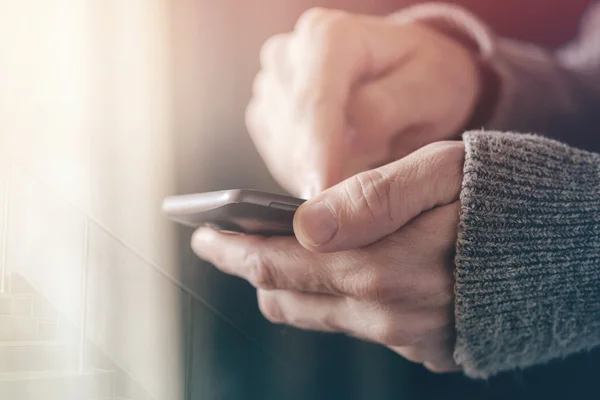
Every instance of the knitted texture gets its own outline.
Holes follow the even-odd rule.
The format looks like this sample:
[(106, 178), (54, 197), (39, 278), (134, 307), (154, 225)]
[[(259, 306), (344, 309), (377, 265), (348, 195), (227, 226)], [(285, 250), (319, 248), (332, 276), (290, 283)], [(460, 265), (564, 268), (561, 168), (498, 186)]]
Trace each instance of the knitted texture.
[(457, 335), (455, 359), (471, 377), (487, 377), (504, 370), (526, 367), (600, 345), (600, 155), (575, 149), (555, 141), (531, 135), (489, 132), (468, 132), (463, 137), (466, 149), (456, 261), (455, 310)]

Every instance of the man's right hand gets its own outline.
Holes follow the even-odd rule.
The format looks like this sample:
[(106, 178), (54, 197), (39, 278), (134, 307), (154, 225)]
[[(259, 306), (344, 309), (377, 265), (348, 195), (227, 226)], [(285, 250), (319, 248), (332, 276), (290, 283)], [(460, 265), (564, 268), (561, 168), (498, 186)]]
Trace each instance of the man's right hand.
[(275, 179), (292, 194), (307, 198), (357, 173), (402, 157), (429, 143), (457, 137), (473, 113), (479, 94), (479, 71), (473, 55), (459, 43), (423, 25), (415, 23), (400, 25), (389, 18), (358, 15), (335, 10), (312, 9), (301, 16), (293, 32), (274, 36), (265, 43), (261, 52), (261, 69), (255, 80), (252, 99), (247, 110), (247, 126), (258, 150)]

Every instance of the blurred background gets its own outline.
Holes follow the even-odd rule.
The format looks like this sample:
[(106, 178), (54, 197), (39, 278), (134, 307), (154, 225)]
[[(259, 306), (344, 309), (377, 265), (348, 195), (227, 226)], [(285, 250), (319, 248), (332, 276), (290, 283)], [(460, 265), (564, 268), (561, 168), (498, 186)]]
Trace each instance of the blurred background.
[[(153, 399), (342, 399), (513, 398), (533, 390), (562, 391), (548, 383), (553, 373), (565, 377), (559, 366), (514, 377), (511, 373), (488, 382), (473, 382), (456, 375), (435, 376), (380, 347), (336, 335), (312, 333), (271, 325), (260, 317), (254, 291), (246, 282), (225, 276), (198, 259), (188, 250), (191, 231), (170, 224), (158, 210), (165, 195), (232, 188), (251, 188), (279, 192), (251, 144), (242, 120), (257, 68), (259, 46), (272, 34), (290, 30), (301, 12), (315, 5), (383, 15), (413, 2), (397, 0), (18, 0), (0, 0), (0, 399), (72, 400)], [(580, 15), (590, 1), (578, 0), (456, 0), (478, 14), (499, 33), (553, 48), (574, 36)]]

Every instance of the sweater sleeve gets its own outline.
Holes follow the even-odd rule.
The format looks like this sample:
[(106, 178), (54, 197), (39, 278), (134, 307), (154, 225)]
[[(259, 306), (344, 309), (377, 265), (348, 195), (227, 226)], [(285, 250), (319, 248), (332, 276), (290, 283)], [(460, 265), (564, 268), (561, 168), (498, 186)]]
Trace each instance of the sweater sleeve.
[(505, 370), (528, 367), (600, 345), (600, 155), (576, 149), (552, 140), (532, 135), (490, 132), (469, 132), (463, 136), (466, 152), (461, 200), (461, 212), (456, 253), (455, 311), (457, 335), (455, 359), (471, 377), (486, 377)]
[(486, 106), (491, 109), (484, 110), (487, 117), (483, 121), (477, 120), (472, 129), (484, 128), (491, 130), (527, 132), (536, 132), (548, 137), (556, 139), (577, 147), (600, 152), (600, 114), (597, 110), (600, 105), (600, 3), (595, 2), (582, 22), (579, 37), (559, 51), (554, 53), (534, 45), (496, 37), (492, 31), (474, 15), (457, 6), (438, 3), (427, 3), (410, 7), (391, 16), (400, 23), (417, 22), (424, 23), (444, 32), (472, 48), (484, 68), (492, 71), (495, 82), (484, 80), (484, 92), (491, 90), (498, 92), (489, 97), (495, 100)]

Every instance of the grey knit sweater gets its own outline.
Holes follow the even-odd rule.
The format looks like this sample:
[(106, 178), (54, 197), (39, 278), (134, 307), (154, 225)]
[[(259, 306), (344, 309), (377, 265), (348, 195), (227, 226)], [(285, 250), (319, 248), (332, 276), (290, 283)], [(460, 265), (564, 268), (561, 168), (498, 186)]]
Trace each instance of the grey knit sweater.
[(584, 21), (580, 38), (554, 55), (535, 47), (497, 38), (475, 17), (454, 6), (427, 4), (406, 10), (394, 16), (400, 22), (419, 20), (454, 36), (478, 52), (481, 62), (492, 69), (499, 79), (499, 94), (492, 113), (484, 128), (497, 131), (473, 131), (463, 135), (466, 148), (461, 214), (456, 255), (455, 313), (457, 336), (454, 359), (472, 377), (486, 377), (505, 370), (528, 367), (600, 345), (600, 155), (576, 149), (544, 137), (503, 131), (536, 132), (588, 150), (600, 151), (600, 5), (596, 4)]
[(510, 368), (528, 366), (600, 345), (600, 155), (583, 151), (537, 136), (490, 132), (465, 134), (466, 158), (461, 199), (462, 205), (456, 257), (456, 301), (455, 310), (457, 325), (456, 361), (472, 376), (485, 376)]

